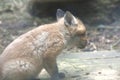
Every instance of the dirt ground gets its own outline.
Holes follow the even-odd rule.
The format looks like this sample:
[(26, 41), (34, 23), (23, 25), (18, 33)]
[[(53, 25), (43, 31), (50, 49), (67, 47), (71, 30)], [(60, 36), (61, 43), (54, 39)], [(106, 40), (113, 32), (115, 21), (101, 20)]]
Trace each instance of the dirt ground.
[[(65, 73), (66, 77), (63, 79), (61, 80), (120, 80), (120, 62), (119, 64), (120, 56), (120, 52), (112, 51), (98, 51), (96, 52), (89, 52), (73, 53), (68, 53), (60, 55), (58, 59), (59, 68), (60, 72), (61, 72)], [(39, 76), (42, 80), (48, 80), (49, 76), (44, 70), (43, 71)]]

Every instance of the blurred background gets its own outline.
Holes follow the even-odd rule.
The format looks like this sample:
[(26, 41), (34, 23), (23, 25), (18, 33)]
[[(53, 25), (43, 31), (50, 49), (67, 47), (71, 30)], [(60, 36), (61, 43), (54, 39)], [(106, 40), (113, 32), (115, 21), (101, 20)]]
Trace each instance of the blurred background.
[(119, 50), (120, 48), (120, 5), (120, 0), (0, 0), (0, 54), (8, 44), (20, 35), (42, 24), (50, 23), (56, 21), (56, 10), (59, 8), (65, 11), (69, 11), (75, 15), (77, 17), (82, 20), (85, 25), (87, 28), (87, 34), (89, 38), (90, 43), (89, 44), (84, 50), (85, 51), (93, 51), (108, 50), (112, 50), (114, 49)]

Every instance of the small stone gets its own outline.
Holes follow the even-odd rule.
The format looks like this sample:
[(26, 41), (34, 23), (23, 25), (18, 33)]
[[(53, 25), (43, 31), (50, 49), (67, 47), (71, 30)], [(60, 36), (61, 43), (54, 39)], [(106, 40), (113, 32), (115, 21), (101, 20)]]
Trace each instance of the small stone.
[(0, 21), (0, 24), (2, 24), (2, 21)]
[(89, 75), (91, 73), (87, 73), (84, 75)]
[(103, 72), (98, 72), (98, 74), (101, 74)]

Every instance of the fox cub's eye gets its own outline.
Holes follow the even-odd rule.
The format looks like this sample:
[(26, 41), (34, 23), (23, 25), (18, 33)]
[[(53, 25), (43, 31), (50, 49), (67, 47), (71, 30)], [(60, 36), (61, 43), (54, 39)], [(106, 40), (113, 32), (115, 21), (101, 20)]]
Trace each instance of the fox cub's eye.
[(86, 33), (82, 33), (82, 34), (79, 35), (81, 36), (86, 36)]

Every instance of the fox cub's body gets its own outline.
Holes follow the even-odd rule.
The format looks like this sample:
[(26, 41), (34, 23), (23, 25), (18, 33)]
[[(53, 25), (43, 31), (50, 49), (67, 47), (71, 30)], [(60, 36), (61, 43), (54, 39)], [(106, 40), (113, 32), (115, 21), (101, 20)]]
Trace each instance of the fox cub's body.
[(9, 45), (7, 47), (3, 52), (0, 57), (0, 80), (34, 80), (43, 68), (45, 68), (50, 75), (51, 76), (51, 80), (59, 80), (58, 67), (57, 69), (56, 59), (57, 55), (59, 55), (62, 50), (67, 46), (76, 45), (79, 47), (83, 48), (86, 44), (86, 41), (87, 43), (85, 32), (86, 34), (86, 30), (83, 24), (77, 19), (69, 12), (67, 11), (64, 15), (62, 10), (58, 9), (57, 12), (57, 17), (58, 21), (54, 23), (50, 24), (43, 25), (36, 28), (22, 35), (16, 39)]

